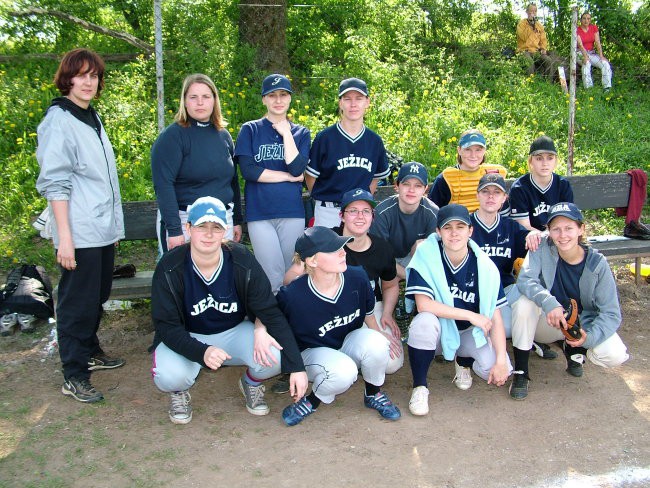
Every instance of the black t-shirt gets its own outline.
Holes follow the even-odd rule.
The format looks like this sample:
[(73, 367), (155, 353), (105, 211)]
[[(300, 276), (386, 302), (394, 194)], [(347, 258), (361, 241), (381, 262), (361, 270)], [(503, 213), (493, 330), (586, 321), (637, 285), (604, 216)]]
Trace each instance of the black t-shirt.
[[(382, 301), (381, 280), (388, 281), (393, 280), (396, 276), (395, 256), (391, 245), (388, 241), (372, 234), (367, 234), (371, 241), (371, 245), (367, 250), (360, 252), (351, 250), (347, 245), (345, 246), (346, 256), (346, 263), (350, 266), (360, 266), (366, 271), (373, 289), (376, 301)], [(342, 225), (333, 229), (337, 234), (342, 235)]]
[(580, 299), (580, 290), (579, 283), (586, 261), (586, 252), (583, 259), (580, 263), (573, 265), (568, 263), (561, 258), (559, 258), (553, 285), (550, 291), (562, 306), (566, 308), (571, 298), (575, 299), (578, 305), (578, 312), (582, 313), (582, 305)]

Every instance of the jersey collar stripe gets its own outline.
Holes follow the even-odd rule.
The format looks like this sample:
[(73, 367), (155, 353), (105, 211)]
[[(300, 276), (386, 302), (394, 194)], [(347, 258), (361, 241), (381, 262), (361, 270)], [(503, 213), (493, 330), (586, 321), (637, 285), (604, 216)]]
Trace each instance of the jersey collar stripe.
[(344, 282), (345, 278), (343, 273), (339, 273), (340, 281), (339, 289), (336, 294), (333, 298), (328, 297), (320, 293), (315, 286), (310, 275), (308, 278), (308, 285), (310, 289), (317, 297), (326, 302), (331, 303), (336, 303), (341, 295), (344, 287)]
[(459, 265), (455, 267), (448, 258), (447, 255), (443, 249), (443, 258), (447, 264), (452, 273), (455, 274), (466, 264), (469, 258), (469, 251), (466, 255), (462, 261)]
[(540, 193), (546, 193), (552, 186), (554, 182), (555, 175), (553, 173), (550, 181), (548, 185), (544, 188), (543, 188), (537, 184), (537, 183), (531, 175), (530, 179), (532, 186), (536, 188)]
[(211, 277), (204, 277), (203, 275), (196, 265), (192, 258), (192, 265), (195, 272), (201, 279), (206, 285), (210, 285), (214, 283), (218, 277), (223, 266), (224, 257), (223, 256), (223, 251), (224, 250), (220, 249), (220, 255), (221, 253), (219, 264), (217, 268)]
[(487, 226), (479, 217), (477, 213), (474, 213), (473, 216), (478, 225), (482, 228), (488, 233), (490, 233), (498, 227), (500, 222), (500, 216), (498, 213), (496, 219), (492, 226)]
[(342, 127), (339, 122), (337, 122), (336, 127), (340, 134), (351, 142), (354, 143), (361, 139), (363, 136), (365, 132), (366, 128), (365, 123), (362, 128), (362, 129), (359, 134), (355, 137), (350, 136)]

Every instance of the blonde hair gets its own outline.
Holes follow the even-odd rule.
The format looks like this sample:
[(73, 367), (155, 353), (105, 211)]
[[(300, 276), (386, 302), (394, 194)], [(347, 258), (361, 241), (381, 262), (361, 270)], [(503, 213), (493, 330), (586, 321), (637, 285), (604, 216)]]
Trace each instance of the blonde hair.
[(185, 98), (191, 86), (196, 83), (200, 83), (206, 85), (211, 91), (215, 101), (210, 120), (219, 131), (227, 126), (227, 122), (223, 119), (221, 110), (220, 101), (217, 88), (213, 81), (206, 74), (196, 73), (187, 76), (183, 82), (178, 111), (175, 116), (175, 121), (180, 125), (184, 127), (189, 127), (189, 118), (185, 101)]

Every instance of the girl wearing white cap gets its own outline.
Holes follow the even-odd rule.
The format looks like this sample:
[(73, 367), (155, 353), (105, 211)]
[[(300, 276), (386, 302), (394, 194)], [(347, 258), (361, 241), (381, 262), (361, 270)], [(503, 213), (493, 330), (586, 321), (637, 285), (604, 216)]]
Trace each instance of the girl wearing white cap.
[[(347, 391), (356, 380), (360, 368), (365, 382), (364, 406), (377, 410), (384, 419), (397, 420), (402, 414), (381, 389), (384, 383), (387, 365), (391, 356), (396, 357), (401, 351), (401, 342), (389, 332), (382, 333), (373, 314), (375, 298), (366, 273), (359, 267), (348, 267), (346, 263), (346, 252), (342, 247), (353, 238), (338, 235), (333, 231), (324, 227), (316, 226), (306, 230), (296, 243), (296, 251), (305, 265), (306, 273), (281, 289), (277, 296), (280, 307), (286, 316), (297, 340), (309, 379), (313, 384), (311, 393), (284, 409), (282, 416), (287, 425), (293, 426), (316, 411), (321, 403), (331, 404), (337, 395)], [(368, 328), (363, 328), (364, 321)]]
[[(550, 207), (548, 214), (548, 237), (543, 238), (538, 249), (526, 257), (517, 281), (517, 286), (522, 295), (513, 305), (513, 324), (512, 337), (515, 369), (509, 395), (516, 400), (522, 400), (527, 397), (529, 379), (528, 358), (532, 340), (547, 343), (563, 340), (568, 373), (575, 377), (582, 377), (585, 356), (595, 364), (605, 367), (615, 367), (628, 360), (627, 350), (617, 332), (622, 319), (615, 281), (605, 257), (586, 244), (585, 227), (582, 213), (574, 203), (561, 202)], [(571, 339), (567, 339), (565, 333), (572, 323), (580, 323), (580, 328), (575, 329)], [(565, 312), (571, 301), (577, 317)]]
[(278, 308), (267, 278), (253, 255), (242, 245), (224, 241), (224, 235), (227, 230), (227, 211), (222, 202), (212, 197), (202, 197), (188, 208), (187, 231), (191, 238), (189, 243), (178, 247), (163, 255), (153, 275), (151, 304), (155, 333), (153, 345), (153, 379), (159, 389), (170, 394), (169, 418), (175, 424), (187, 424), (192, 418), (190, 389), (202, 368), (217, 370), (222, 366), (248, 366), (237, 384), (244, 397), (247, 410), (254, 415), (267, 415), (270, 409), (264, 400), (264, 388), (262, 381), (283, 372), (290, 373), (290, 393), (297, 401), (305, 394), (307, 379), (298, 347), (284, 316)]
[(235, 155), (245, 181), (246, 218), (248, 231), (255, 255), (271, 282), (272, 289), (275, 294), (282, 284), (284, 274), (291, 265), (295, 242), (305, 229), (305, 212), (302, 197), (303, 172), (309, 160), (310, 132), (304, 127), (290, 122), (287, 117), (293, 92), (289, 78), (279, 74), (272, 74), (265, 78), (262, 85), (262, 101), (268, 112), (260, 119), (247, 122), (241, 127), (235, 146)]

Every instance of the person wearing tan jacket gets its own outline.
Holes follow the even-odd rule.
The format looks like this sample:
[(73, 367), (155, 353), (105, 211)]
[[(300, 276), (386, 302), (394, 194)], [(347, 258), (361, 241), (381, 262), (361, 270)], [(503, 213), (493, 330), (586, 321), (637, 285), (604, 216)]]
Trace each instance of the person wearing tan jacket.
[(522, 55), (527, 66), (527, 70), (528, 74), (534, 74), (536, 61), (541, 60), (541, 64), (540, 69), (542, 74), (550, 80), (553, 80), (554, 65), (554, 61), (547, 51), (548, 43), (545, 31), (543, 26), (537, 19), (537, 5), (530, 3), (526, 10), (527, 18), (521, 19), (517, 26), (516, 32), (517, 36), (517, 48), (516, 52)]

